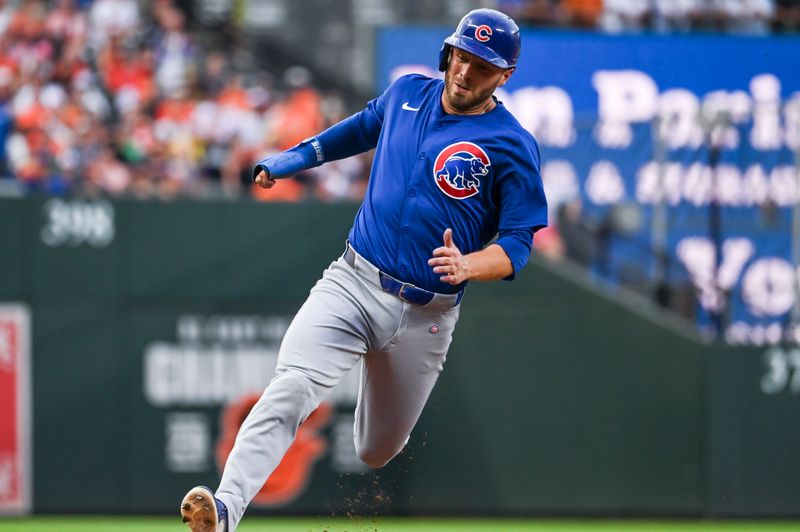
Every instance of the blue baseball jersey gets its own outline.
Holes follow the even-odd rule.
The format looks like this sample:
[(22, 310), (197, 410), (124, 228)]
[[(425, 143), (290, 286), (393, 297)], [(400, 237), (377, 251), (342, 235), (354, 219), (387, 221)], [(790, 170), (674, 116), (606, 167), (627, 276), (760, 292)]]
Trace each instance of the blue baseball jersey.
[(534, 231), (547, 225), (547, 206), (540, 173), (540, 157), (537, 143), (500, 102), (489, 112), (476, 115), (453, 115), (445, 113), (440, 102), (445, 82), (418, 75), (400, 77), (379, 97), (369, 102), (365, 109), (277, 158), (266, 159), (255, 166), (254, 174), (266, 166), (274, 176), (283, 167), (288, 175), (300, 167), (308, 167), (376, 148), (366, 195), (347, 238), (355, 250), (383, 271), (400, 280), (434, 292), (453, 293), (464, 288), (441, 282), (428, 263), (434, 249), (443, 245), (442, 234), (447, 227), (452, 228), (454, 244), (465, 254), (482, 249), (495, 237), (510, 259), (515, 273), (526, 264), (530, 254)]
[[(381, 125), (373, 165), (364, 201), (348, 237), (354, 249), (382, 270), (399, 279), (435, 292), (448, 293), (461, 289), (442, 282), (427, 263), (434, 249), (442, 245), (442, 233), (452, 227), (454, 243), (465, 254), (482, 249), (500, 231), (499, 245), (503, 246), (503, 233), (521, 231), (523, 238), (531, 238), (533, 231), (547, 225), (547, 208), (540, 172), (539, 150), (535, 140), (500, 102), (488, 113), (476, 115), (449, 115), (442, 110), (441, 100), (444, 82), (413, 74), (399, 79), (364, 109)], [(529, 242), (522, 263), (526, 262), (531, 249)], [(512, 238), (506, 244), (515, 245)]]

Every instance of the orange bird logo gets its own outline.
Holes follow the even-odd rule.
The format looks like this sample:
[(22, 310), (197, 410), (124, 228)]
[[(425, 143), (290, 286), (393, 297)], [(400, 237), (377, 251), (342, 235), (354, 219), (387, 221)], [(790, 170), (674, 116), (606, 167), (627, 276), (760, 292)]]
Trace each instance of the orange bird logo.
[[(299, 427), (295, 440), (288, 450), (283, 459), (253, 500), (253, 505), (264, 506), (282, 506), (292, 502), (305, 492), (311, 477), (313, 465), (327, 451), (328, 443), (320, 433), (330, 421), (333, 409), (328, 403), (322, 402)], [(253, 394), (244, 397), (228, 406), (223, 415), (221, 433), (216, 447), (217, 461), (220, 474), (233, 447), (236, 436), (244, 420), (261, 396)]]

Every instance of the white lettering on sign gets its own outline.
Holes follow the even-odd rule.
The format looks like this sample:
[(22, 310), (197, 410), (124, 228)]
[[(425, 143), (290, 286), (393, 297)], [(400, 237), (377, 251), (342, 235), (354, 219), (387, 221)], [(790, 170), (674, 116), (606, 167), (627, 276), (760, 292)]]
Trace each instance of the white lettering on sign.
[(277, 359), (277, 350), (274, 346), (258, 345), (246, 347), (209, 347), (171, 344), (164, 342), (156, 342), (148, 346), (144, 356), (144, 395), (150, 403), (156, 406), (183, 405), (208, 405), (223, 404), (250, 393), (261, 393), (273, 376)]
[(793, 394), (800, 393), (800, 349), (796, 348), (790, 350), (786, 350), (779, 347), (773, 347), (766, 351), (763, 358), (766, 371), (762, 377), (760, 382), (760, 386), (763, 393), (770, 395), (774, 395), (782, 392), (786, 390)]
[(552, 86), (538, 87), (527, 87), (520, 89), (509, 95), (498, 90), (498, 98), (505, 102), (507, 107), (514, 115), (523, 127), (534, 135), (538, 141), (545, 145), (556, 147), (567, 147), (574, 143), (576, 135), (574, 125), (574, 113), (572, 100), (567, 92), (560, 88)]
[(16, 343), (12, 337), (12, 335), (16, 333), (16, 330), (9, 327), (0, 327), (0, 371), (9, 372), (14, 371), (14, 367), (16, 354)]
[(598, 110), (599, 120), (595, 130), (595, 137), (600, 146), (625, 148), (631, 144), (633, 135), (630, 123), (650, 121), (655, 115), (658, 108), (658, 88), (652, 78), (643, 72), (635, 70), (609, 71), (601, 71), (594, 72), (592, 83), (598, 93)]
[(753, 126), (750, 133), (750, 141), (753, 147), (760, 150), (771, 150), (780, 148), (782, 144), (782, 133), (780, 115), (781, 99), (780, 95), (781, 87), (780, 81), (776, 76), (769, 74), (762, 74), (753, 78), (750, 83), (750, 90), (753, 96)]
[(792, 150), (796, 150), (800, 149), (800, 92), (795, 92), (791, 98), (784, 104), (784, 119), (785, 129), (784, 138), (786, 146)]
[(746, 207), (765, 204), (769, 202), (781, 207), (790, 207), (795, 203), (800, 195), (797, 185), (796, 172), (792, 165), (776, 165), (768, 174), (760, 164), (753, 164), (743, 172), (736, 166), (724, 163), (718, 165), (715, 172), (707, 165), (698, 162), (687, 165), (675, 162), (658, 163), (651, 161), (639, 167), (636, 176), (636, 188), (635, 195), (638, 201), (645, 205), (663, 202), (673, 207), (683, 202), (699, 207), (709, 205), (713, 199), (723, 206)]
[[(660, 91), (654, 79), (648, 73), (634, 69), (620, 70), (598, 70), (593, 73), (591, 82), (597, 93), (599, 121), (593, 135), (599, 145), (606, 148), (628, 148), (633, 140), (632, 124), (647, 122), (659, 117), (658, 137), (671, 149), (696, 148), (704, 144), (712, 127), (721, 146), (728, 149), (735, 149), (743, 142), (749, 142), (756, 150), (774, 150), (785, 146), (795, 151), (800, 144), (800, 92), (792, 93), (785, 102), (781, 100), (781, 81), (775, 74), (763, 73), (753, 76), (746, 90), (713, 90), (701, 96), (684, 87), (670, 87)], [(576, 139), (574, 103), (567, 89), (555, 86), (525, 86), (510, 93), (498, 88), (496, 95), (518, 119), (522, 126), (532, 133), (542, 145), (557, 147), (572, 146)], [(403, 64), (390, 71), (390, 79), (394, 80), (403, 75), (417, 73), (435, 78), (443, 76), (428, 66), (417, 64)], [(744, 139), (737, 126), (751, 122), (752, 126)]]
[(560, 205), (579, 196), (580, 188), (577, 175), (573, 165), (569, 161), (560, 159), (551, 159), (543, 164), (541, 172), (543, 184), (546, 194), (549, 211), (555, 220)]
[[(706, 94), (703, 99), (701, 109), (701, 115), (707, 123), (706, 127), (713, 123), (715, 130), (715, 140), (721, 148), (733, 149), (739, 146), (741, 140), (739, 132), (735, 126), (746, 122), (751, 118), (752, 102), (750, 96), (743, 91), (736, 91), (730, 92), (722, 90), (717, 90)], [(701, 123), (695, 116), (696, 131), (702, 137), (706, 136)], [(687, 145), (677, 147), (693, 147)]]
[(606, 205), (618, 203), (625, 199), (625, 190), (624, 181), (616, 165), (610, 161), (606, 160), (601, 160), (594, 163), (590, 171), (585, 184), (587, 195), (592, 202), (599, 205)]
[(3, 399), (0, 403), (0, 472), (0, 514), (24, 514), (30, 511), (31, 481), (32, 470), (30, 461), (31, 445), (31, 411), (30, 366), (31, 354), (30, 331), (31, 323), (30, 312), (26, 306), (19, 304), (0, 304), (0, 388), (3, 392)]
[(794, 269), (790, 263), (784, 259), (773, 257), (762, 257), (755, 261), (747, 270), (742, 280), (742, 296), (752, 314), (759, 317), (778, 316), (788, 312), (793, 307), (795, 296), (794, 291), (795, 273)]
[(703, 132), (697, 119), (700, 109), (700, 103), (698, 97), (686, 89), (671, 89), (663, 92), (658, 103), (660, 119), (657, 135), (667, 147), (672, 149), (684, 147), (696, 148), (703, 144), (704, 140)]
[(695, 148), (707, 141), (707, 130), (713, 127), (720, 146), (731, 149), (738, 147), (742, 140), (736, 126), (752, 119), (753, 123), (748, 139), (756, 150), (772, 150), (781, 148), (783, 144), (793, 149), (800, 141), (800, 94), (794, 93), (785, 106), (781, 117), (781, 82), (775, 75), (766, 73), (753, 77), (749, 85), (750, 94), (743, 91), (711, 91), (701, 98), (685, 88), (673, 88), (660, 92), (654, 80), (646, 73), (637, 70), (601, 71), (594, 72), (592, 83), (598, 94), (598, 109), (599, 121), (595, 131), (595, 138), (600, 146), (610, 148), (628, 148), (633, 140), (631, 125), (659, 118), (658, 137), (670, 148)]
[(15, 471), (15, 463), (12, 456), (0, 456), (0, 500), (5, 500), (13, 498), (15, 495), (14, 491), (15, 489), (14, 484), (17, 474)]
[(354, 437), (354, 416), (351, 412), (347, 414), (339, 414), (336, 419), (331, 428), (331, 438), (332, 442), (331, 451), (331, 468), (338, 473), (362, 473), (368, 471), (369, 467), (358, 458), (355, 448)]
[(51, 199), (44, 204), (45, 224), (40, 233), (43, 244), (51, 247), (66, 246), (77, 246), (85, 244), (95, 247), (106, 247), (113, 241), (115, 234), (114, 209), (111, 203), (101, 200), (92, 201)]
[[(206, 315), (190, 314), (177, 317), (176, 326), (177, 342), (155, 341), (146, 346), (143, 356), (143, 394), (149, 403), (158, 407), (185, 406), (209, 406), (222, 405), (250, 394), (260, 395), (275, 375), (279, 345), (290, 323), (287, 316), (231, 315)], [(354, 406), (358, 397), (360, 371), (355, 369), (345, 374), (328, 396), (332, 404)]]
[(694, 206), (708, 205), (712, 197), (712, 173), (709, 166), (696, 162), (689, 165), (684, 172), (683, 195), (684, 199)]
[(165, 463), (170, 471), (183, 473), (194, 472), (203, 472), (208, 469), (212, 455), (212, 450), (210, 421), (205, 414), (194, 412), (173, 412), (166, 416), (165, 437)]
[(782, 338), (788, 337), (788, 332), (784, 330), (782, 322), (776, 322), (765, 324), (752, 324), (740, 321), (736, 321), (726, 328), (725, 335), (726, 342), (732, 345), (775, 345), (781, 342)]
[[(715, 273), (716, 254), (713, 242), (707, 237), (686, 237), (679, 242), (676, 249), (677, 255), (688, 271), (691, 279), (698, 291), (698, 297), (702, 307), (711, 312), (718, 312), (724, 309), (724, 297), (741, 278), (742, 290), (742, 298), (749, 312), (755, 316), (765, 318), (781, 316), (790, 311), (795, 301), (794, 283), (798, 282), (800, 271), (796, 271), (789, 261), (778, 257), (761, 257), (747, 265), (756, 250), (752, 240), (742, 237), (724, 239), (722, 247), (722, 259)], [(735, 329), (728, 333), (734, 343), (738, 343), (752, 331), (743, 332)], [(769, 337), (755, 343), (771, 343)], [(776, 341), (780, 340), (780, 328), (778, 328)]]
[(698, 297), (703, 308), (715, 312), (721, 311), (724, 307), (724, 293), (732, 288), (740, 276), (745, 264), (754, 253), (754, 246), (748, 238), (730, 238), (725, 240), (722, 246), (722, 258), (716, 272), (716, 251), (713, 243), (710, 239), (703, 237), (686, 237), (679, 242), (676, 249), (677, 255), (686, 268), (694, 285), (698, 290)]
[[(593, 73), (591, 82), (597, 93), (599, 121), (593, 136), (602, 148), (628, 148), (633, 140), (632, 124), (647, 122), (659, 117), (658, 137), (671, 149), (696, 148), (704, 144), (712, 126), (721, 146), (728, 149), (735, 149), (743, 142), (749, 142), (756, 150), (774, 150), (784, 145), (794, 151), (800, 144), (800, 93), (794, 92), (785, 102), (781, 100), (781, 82), (774, 74), (764, 73), (754, 76), (745, 90), (713, 90), (701, 96), (684, 87), (670, 87), (660, 91), (654, 79), (647, 73), (634, 69), (620, 70), (598, 70)], [(575, 107), (567, 89), (554, 86), (525, 86), (511, 93), (498, 89), (497, 96), (527, 129), (545, 146), (566, 147), (575, 144)], [(389, 76), (393, 80), (403, 74), (420, 73), (434, 78), (442, 75), (423, 65), (400, 65)], [(744, 139), (737, 126), (746, 124), (752, 120), (752, 127)]]
[(255, 315), (235, 316), (213, 315), (208, 316), (194, 315), (184, 315), (177, 320), (176, 333), (179, 341), (189, 343), (215, 343), (245, 345), (260, 343), (279, 343), (288, 328), (290, 321), (286, 316), (271, 316), (267, 317)]

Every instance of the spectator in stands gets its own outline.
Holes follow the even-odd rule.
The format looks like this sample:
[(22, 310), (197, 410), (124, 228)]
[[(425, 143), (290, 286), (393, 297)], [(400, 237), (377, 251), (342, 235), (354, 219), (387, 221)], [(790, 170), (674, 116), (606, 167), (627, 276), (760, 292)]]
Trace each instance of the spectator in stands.
[(115, 148), (112, 144), (105, 144), (101, 149), (99, 153), (93, 156), (86, 168), (86, 180), (84, 191), (94, 195), (98, 195), (105, 192), (114, 195), (119, 195), (127, 191), (132, 179), (132, 173), (129, 166), (124, 164), (116, 157)]
[(776, 0), (776, 15), (773, 21), (773, 28), (779, 31), (795, 32), (800, 31), (800, 0)]
[(564, 25), (581, 28), (595, 28), (597, 25), (603, 12), (603, 0), (562, 0), (561, 5), (561, 10), (563, 14)]
[[(314, 189), (314, 194), (319, 198), (325, 201), (358, 200), (363, 197), (367, 182), (366, 176), (371, 166), (371, 161), (364, 153), (358, 156), (331, 162), (323, 170), (319, 167), (309, 171), (312, 179), (310, 184)], [(325, 128), (346, 119), (347, 115), (342, 97), (335, 93), (331, 93), (322, 98), (321, 107)]]
[(11, 95), (13, 74), (11, 68), (7, 65), (2, 63), (2, 58), (0, 55), (0, 179), (8, 177), (10, 173), (8, 165), (7, 142), (13, 131), (14, 123), (14, 118), (9, 103)]
[[(271, 80), (240, 76), (227, 50), (201, 50), (186, 27), (187, 14), (172, 0), (153, 0), (144, 4), (135, 0), (0, 0), (0, 175), (12, 175), (24, 188), (52, 193), (83, 192), (148, 195), (188, 194), (215, 188), (234, 196), (250, 189), (250, 162), (273, 151), (285, 149), (347, 114), (341, 97), (332, 93), (324, 95), (312, 84), (309, 72), (301, 67), (288, 69), (281, 88), (273, 86)], [(688, 31), (698, 29), (759, 34), (773, 27), (797, 31), (800, 26), (800, 0), (500, 0), (500, 7), (532, 25), (600, 27), (613, 31), (655, 28), (660, 31)], [(323, 172), (313, 171), (271, 192), (267, 199), (295, 201), (311, 195), (329, 201), (360, 198), (367, 178), (368, 155), (334, 164)]]
[[(134, 0), (25, 0), (0, 4), (0, 173), (9, 174), (27, 189), (50, 193), (135, 194), (139, 196), (187, 194), (218, 186), (231, 195), (240, 193), (242, 183), (250, 183), (249, 164), (259, 153), (292, 145), (323, 126), (322, 100), (304, 68), (292, 68), (286, 76), (286, 95), (277, 99), (268, 81), (239, 77), (223, 52), (209, 50), (200, 69), (201, 54), (186, 28), (185, 17), (172, 0), (155, 0), (144, 5)], [(285, 196), (294, 201), (311, 192), (333, 199), (360, 195), (364, 169), (357, 161), (342, 163), (341, 172), (312, 181)]]
[(5, 0), (0, 0), (0, 36), (5, 35), (8, 27), (16, 11), (15, 6), (9, 2)]
[(556, 24), (558, 19), (559, 3), (557, 0), (499, 0), (496, 8), (523, 24), (538, 26), (551, 26)]
[(205, 60), (199, 82), (200, 84), (201, 92), (213, 98), (217, 96), (223, 89), (226, 85), (232, 74), (231, 68), (225, 55), (220, 51), (214, 50), (209, 53)]
[(774, 0), (711, 0), (711, 10), (720, 20), (720, 29), (733, 33), (763, 35), (769, 32), (771, 22), (775, 13), (775, 5)]
[(270, 111), (272, 104), (272, 92), (262, 83), (255, 83), (247, 88), (245, 79), (241, 76), (232, 76), (216, 98), (220, 119), (217, 123), (214, 142), (217, 146), (224, 147), (227, 152), (221, 176), (224, 189), (231, 193), (238, 193), (244, 186), (249, 187), (253, 181), (250, 172), (250, 164), (262, 151), (270, 149), (268, 144), (265, 149), (265, 142), (270, 135)]
[(602, 29), (609, 32), (615, 33), (628, 30), (641, 30), (645, 29), (649, 26), (652, 13), (650, 0), (604, 0), (603, 5), (603, 12), (600, 20)]
[(157, 143), (154, 132), (152, 119), (139, 108), (132, 110), (123, 116), (118, 135), (118, 150), (124, 161), (133, 167), (143, 163), (155, 150)]
[(156, 19), (161, 30), (157, 33), (154, 45), (155, 67), (155, 76), (158, 87), (162, 95), (169, 97), (180, 91), (188, 91), (195, 80), (197, 69), (197, 50), (185, 27), (185, 18), (181, 11), (170, 5), (160, 9), (156, 14)]
[(591, 267), (598, 256), (598, 247), (600, 242), (598, 229), (590, 226), (582, 215), (582, 201), (580, 197), (576, 197), (561, 204), (558, 211), (556, 226), (561, 237), (565, 253), (567, 257), (578, 264), (587, 268)]
[[(262, 157), (272, 152), (279, 152), (288, 149), (320, 131), (324, 125), (321, 104), (321, 96), (311, 84), (311, 73), (301, 66), (290, 67), (285, 73), (283, 81), (286, 87), (286, 94), (270, 111), (268, 118), (269, 122), (265, 148)], [(274, 187), (268, 191), (253, 184), (251, 188), (255, 198), (266, 201), (297, 201), (307, 197), (308, 189), (313, 186), (313, 173), (305, 172), (290, 180), (282, 180)], [(250, 168), (251, 161), (243, 164), (242, 170), (246, 172), (247, 179), (251, 181)]]
[(288, 90), (284, 100), (277, 105), (274, 111), (272, 129), (272, 142), (280, 152), (288, 149), (319, 131), (323, 125), (321, 111), (321, 98), (315, 88), (311, 86), (311, 79), (310, 72), (303, 67), (295, 66), (286, 71), (284, 80)]
[(696, 22), (702, 18), (702, 13), (704, 0), (654, 0), (653, 7), (653, 27), (656, 31), (663, 32), (672, 32), (674, 31), (685, 32), (691, 31)]
[(773, 21), (773, 28), (779, 31), (795, 32), (800, 31), (800, 0), (776, 0), (776, 15)]
[(89, 40), (90, 44), (95, 51), (102, 50), (110, 38), (115, 36), (123, 40), (133, 39), (140, 30), (141, 16), (138, 2), (134, 0), (94, 0), (89, 11), (89, 25), (90, 31)]
[(45, 22), (45, 33), (53, 42), (62, 57), (75, 58), (79, 57), (85, 45), (88, 32), (86, 15), (77, 9), (73, 0), (58, 0), (56, 4), (46, 17)]
[(110, 38), (107, 45), (100, 53), (97, 60), (99, 70), (105, 88), (114, 98), (114, 102), (117, 113), (124, 115), (134, 107), (140, 107), (145, 108), (151, 106), (156, 96), (156, 89), (153, 70), (153, 60), (151, 52), (144, 48), (138, 48), (134, 43), (122, 40), (118, 35)]

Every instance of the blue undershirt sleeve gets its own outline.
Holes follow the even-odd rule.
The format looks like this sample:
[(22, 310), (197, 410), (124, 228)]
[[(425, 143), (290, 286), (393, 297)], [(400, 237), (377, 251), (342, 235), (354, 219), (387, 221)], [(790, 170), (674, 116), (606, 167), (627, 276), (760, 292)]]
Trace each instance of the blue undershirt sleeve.
[(383, 95), (369, 102), (365, 109), (330, 127), (315, 137), (307, 139), (288, 150), (261, 160), (253, 167), (253, 179), (264, 169), (274, 178), (289, 177), (304, 170), (318, 166), (325, 162), (341, 159), (367, 151), (376, 146), (383, 122)]
[(373, 149), (377, 144), (382, 125), (382, 110), (377, 109), (378, 105), (377, 100), (372, 100), (365, 109), (351, 116), (321, 133), (317, 137), (322, 146), (325, 161), (329, 161), (341, 159)]
[(494, 243), (502, 247), (509, 258), (513, 268), (513, 272), (503, 280), (513, 280), (517, 272), (521, 270), (527, 263), (531, 253), (533, 240), (533, 229), (519, 229), (521, 230), (504, 231), (500, 231), (498, 238)]

